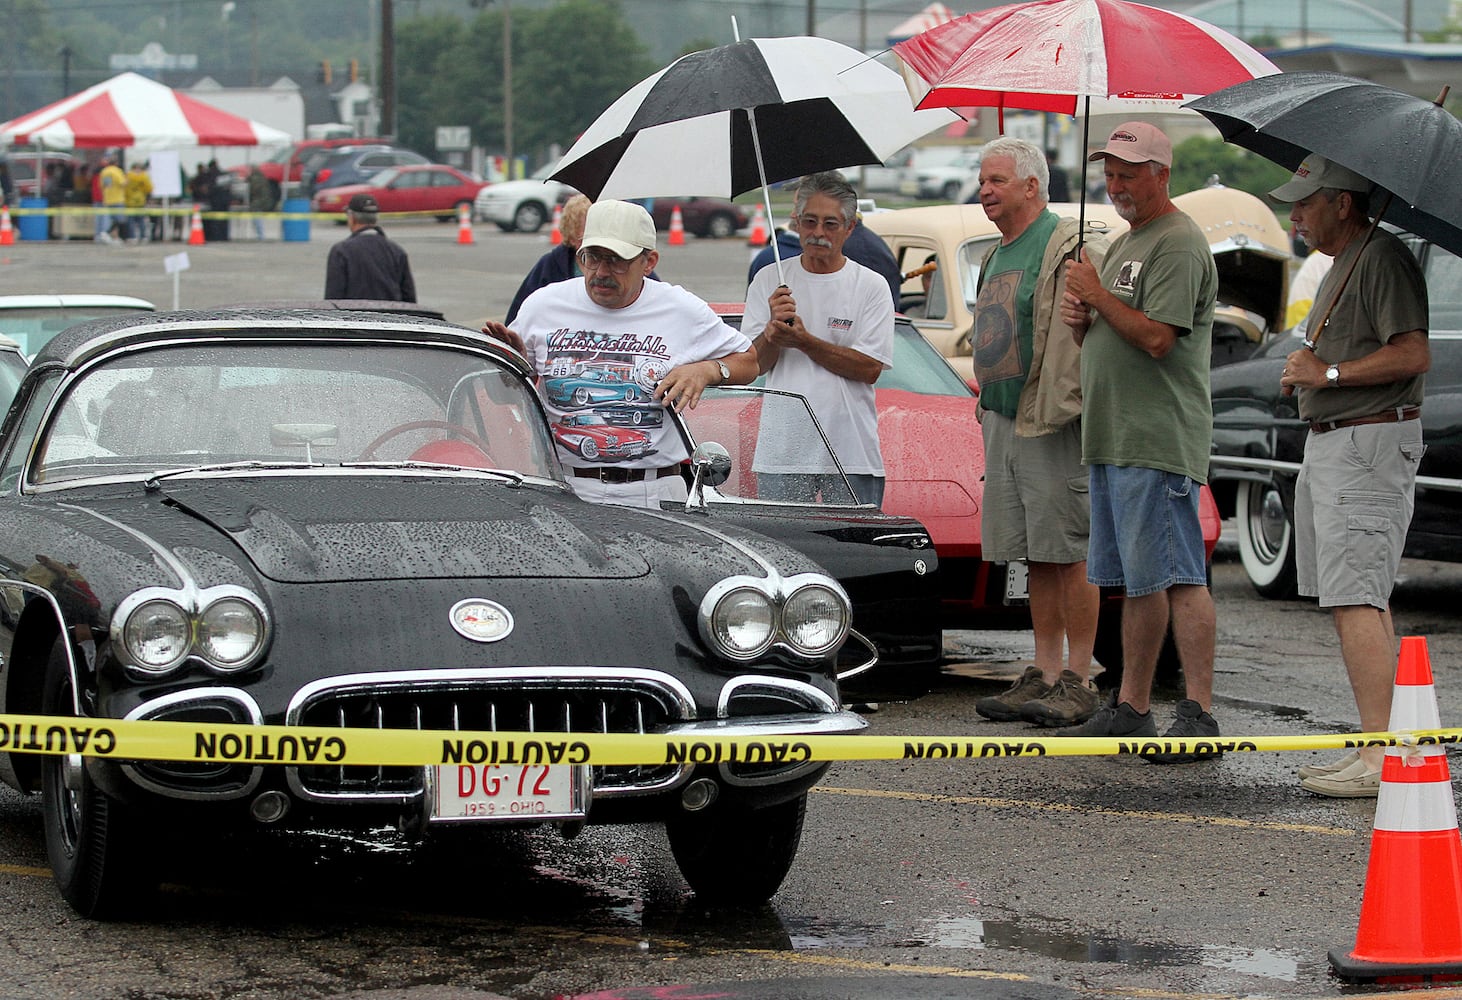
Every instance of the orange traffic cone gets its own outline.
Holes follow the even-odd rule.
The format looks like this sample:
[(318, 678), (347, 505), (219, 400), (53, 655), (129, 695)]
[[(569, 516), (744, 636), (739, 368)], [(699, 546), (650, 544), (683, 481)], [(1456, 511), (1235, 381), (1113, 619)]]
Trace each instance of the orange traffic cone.
[(192, 212), (189, 235), (187, 241), (188, 245), (203, 245), (205, 240), (201, 217), (201, 207), (195, 203)]
[(551, 245), (558, 246), (563, 242), (563, 238), (561, 230), (562, 205), (555, 205), (552, 220), (550, 236)]
[[(1445, 748), (1435, 745), (1387, 748), (1383, 764), (1368, 869), (1355, 947), (1352, 951), (1331, 950), (1328, 958), (1337, 975), (1349, 981), (1367, 981), (1396, 977), (1462, 976), (1462, 847)], [(1438, 706), (1424, 637), (1403, 637), (1388, 728), (1394, 732), (1440, 728)]]
[(10, 215), (8, 210), (8, 206), (0, 206), (0, 245), (6, 246), (13, 245), (15, 241), (15, 237)]
[(748, 239), (748, 246), (761, 247), (768, 244), (768, 236), (766, 218), (762, 206), (759, 202), (755, 207), (751, 223)]
[(674, 246), (684, 245), (686, 241), (682, 214), (680, 208), (677, 204), (673, 209), (671, 217), (667, 244)]
[(459, 207), (459, 228), (457, 241), (458, 245), (474, 245), (474, 239), (471, 222), (471, 209), (468, 205), (464, 204)]

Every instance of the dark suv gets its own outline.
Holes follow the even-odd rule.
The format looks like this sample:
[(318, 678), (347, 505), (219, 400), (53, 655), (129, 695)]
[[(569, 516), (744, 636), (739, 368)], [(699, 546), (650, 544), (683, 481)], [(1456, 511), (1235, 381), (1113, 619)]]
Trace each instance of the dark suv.
[(321, 152), (306, 162), (302, 183), (306, 194), (311, 196), (320, 189), (364, 182), (380, 171), (392, 167), (431, 163), (429, 159), (408, 149), (381, 144), (362, 146), (349, 146)]

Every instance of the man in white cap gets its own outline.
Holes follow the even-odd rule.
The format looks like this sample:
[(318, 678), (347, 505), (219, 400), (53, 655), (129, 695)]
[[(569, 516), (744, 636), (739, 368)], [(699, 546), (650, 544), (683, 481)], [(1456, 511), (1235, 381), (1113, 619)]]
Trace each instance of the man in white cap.
[[(661, 500), (682, 499), (687, 495), (679, 464), (687, 457), (677, 430), (662, 414), (661, 406), (694, 407), (707, 386), (749, 383), (759, 374), (749, 338), (724, 323), (706, 303), (683, 288), (648, 278), (659, 260), (653, 219), (641, 205), (608, 199), (589, 207), (576, 260), (584, 276), (540, 287), (525, 299), (511, 329), (501, 322), (487, 321), (482, 330), (521, 351), (540, 377), (539, 387), (575, 490), (587, 500), (657, 508)], [(639, 412), (640, 422), (622, 421), (626, 408)]]
[[(1270, 193), (1278, 201), (1292, 203), (1290, 221), (1309, 246), (1336, 259), (1316, 293), (1304, 347), (1289, 355), (1280, 381), (1286, 393), (1297, 392), (1299, 416), (1311, 423), (1295, 493), (1294, 518), (1298, 591), (1331, 609), (1363, 731), (1382, 731), (1388, 727), (1397, 650), (1389, 603), (1413, 509), (1415, 480), (1424, 448), (1420, 420), (1424, 375), (1430, 366), (1427, 289), (1416, 259), (1401, 240), (1385, 230), (1371, 230), (1369, 195), (1372, 185), (1365, 178), (1316, 154), (1305, 158), (1290, 181)], [(1366, 748), (1329, 763), (1300, 767), (1301, 786), (1317, 794), (1336, 797), (1372, 797), (1379, 793), (1383, 748)]]
[[(1108, 198), (1131, 228), (1111, 243), (1099, 273), (1086, 255), (1068, 265), (1062, 315), (1082, 347), (1083, 459), (1089, 467), (1091, 518), (1087, 578), (1096, 585), (1125, 587), (1122, 680), (1118, 692), (1082, 726), (1062, 732), (1079, 736), (1155, 736), (1149, 696), (1157, 660), (1170, 624), (1183, 670), (1187, 697), (1179, 701), (1167, 738), (1202, 741), (1220, 735), (1211, 711), (1215, 624), (1199, 514), (1199, 493), (1206, 480), (1212, 433), (1209, 375), (1212, 323), (1218, 280), (1213, 258), (1202, 230), (1172, 203), (1168, 189), (1173, 150), (1166, 134), (1146, 122), (1121, 124), (1088, 160), (1103, 161)], [(1217, 755), (1212, 750), (1144, 756), (1154, 763), (1181, 763)]]

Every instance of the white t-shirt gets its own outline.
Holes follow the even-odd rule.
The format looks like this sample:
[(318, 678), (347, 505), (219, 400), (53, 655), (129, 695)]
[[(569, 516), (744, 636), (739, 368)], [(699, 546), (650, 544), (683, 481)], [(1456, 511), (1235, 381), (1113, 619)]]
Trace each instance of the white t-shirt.
[(564, 464), (571, 467), (659, 468), (683, 461), (687, 456), (680, 436), (652, 395), (659, 380), (676, 366), (748, 350), (751, 340), (723, 322), (706, 303), (682, 287), (647, 278), (638, 299), (620, 310), (600, 306), (589, 297), (582, 277), (543, 286), (525, 299), (514, 324), (542, 381), (540, 389)]
[[(886, 371), (891, 367), (894, 336), (893, 308), (885, 278), (850, 259), (832, 275), (807, 272), (800, 258), (783, 267), (785, 280), (797, 303), (797, 313), (810, 333), (832, 343), (858, 351), (880, 362)], [(766, 377), (766, 387), (803, 394), (847, 473), (883, 476), (884, 468), (879, 445), (874, 385), (848, 379), (827, 370), (797, 349), (783, 349)], [(756, 471), (774, 473), (803, 473), (831, 471), (809, 467), (806, 444), (776, 434), (769, 400), (753, 466)], [(748, 289), (742, 329), (753, 335), (761, 333), (770, 317), (769, 298), (778, 286), (777, 268), (767, 267), (757, 272)]]

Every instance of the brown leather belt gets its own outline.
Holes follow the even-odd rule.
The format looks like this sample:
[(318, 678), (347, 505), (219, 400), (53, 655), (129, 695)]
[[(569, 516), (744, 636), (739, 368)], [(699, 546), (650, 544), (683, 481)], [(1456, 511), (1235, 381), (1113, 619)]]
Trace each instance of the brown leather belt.
[(1311, 421), (1310, 428), (1313, 433), (1322, 433), (1341, 428), (1372, 424), (1400, 422), (1418, 419), (1421, 413), (1420, 406), (1397, 407), (1361, 417), (1332, 421)]
[(572, 474), (579, 478), (598, 479), (601, 483), (618, 484), (640, 482), (647, 478), (663, 478), (679, 474), (680, 466), (676, 465), (655, 469), (603, 467), (572, 467)]

